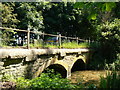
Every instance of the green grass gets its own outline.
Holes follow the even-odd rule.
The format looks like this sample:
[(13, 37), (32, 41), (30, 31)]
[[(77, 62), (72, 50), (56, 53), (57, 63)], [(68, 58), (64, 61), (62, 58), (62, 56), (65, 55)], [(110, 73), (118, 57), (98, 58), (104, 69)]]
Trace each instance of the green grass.
[(89, 44), (87, 43), (82, 43), (78, 44), (75, 42), (67, 42), (69, 43), (64, 43), (60, 46), (63, 48), (73, 49), (78, 48), (88, 48), (89, 46)]
[(48, 48), (59, 48), (59, 46), (57, 45), (51, 44), (47, 44), (43, 47)]
[(44, 46), (41, 44), (30, 44), (30, 48), (42, 48)]
[(57, 44), (56, 45), (54, 44), (44, 44), (44, 45), (41, 43), (34, 44), (30, 44), (30, 48), (52, 48), (50, 49), (58, 48), (65, 48), (69, 49), (82, 48), (89, 48), (90, 45), (87, 43), (82, 43), (78, 44), (75, 42), (64, 42), (66, 43), (62, 43), (61, 47)]
[[(76, 42), (65, 42), (60, 45), (62, 46), (60, 46), (57, 44), (50, 44), (46, 43), (48, 44), (38, 43), (32, 44), (31, 42), (30, 47), (31, 48), (52, 48), (50, 49), (59, 48), (64, 48), (71, 49), (84, 48), (88, 48), (92, 46), (88, 45), (90, 44), (86, 42), (77, 44)], [(12, 46), (0, 45), (2, 47), (7, 47), (5, 48), (10, 47)], [(14, 48), (18, 48), (19, 46), (14, 46)], [(24, 47), (27, 47), (27, 45), (22, 46)], [(20, 46), (20, 47), (21, 47), (21, 46)]]
[(9, 47), (7, 45), (0, 43), (0, 47)]
[(61, 47), (59, 45), (49, 44), (44, 45), (45, 48), (64, 48), (70, 49), (81, 48), (88, 48), (89, 46), (89, 44), (87, 43), (82, 43), (78, 44), (75, 42), (68, 42), (66, 43), (62, 43)]

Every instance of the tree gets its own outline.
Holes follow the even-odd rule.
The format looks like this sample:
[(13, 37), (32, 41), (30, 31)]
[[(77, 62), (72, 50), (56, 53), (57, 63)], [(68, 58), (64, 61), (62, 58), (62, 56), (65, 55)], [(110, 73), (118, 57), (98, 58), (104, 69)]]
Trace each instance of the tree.
[[(119, 48), (120, 43), (119, 43), (120, 38), (119, 35), (120, 37), (119, 31), (120, 33), (120, 25), (119, 27), (120, 23), (119, 24), (120, 20), (119, 18), (120, 12), (119, 8), (118, 10), (120, 3), (119, 1), (118, 3), (112, 2), (100, 2), (102, 3), (94, 2), (86, 2), (88, 3), (82, 2), (76, 2), (74, 6), (74, 8), (78, 8), (81, 9), (82, 13), (87, 16), (87, 18), (91, 23), (91, 24), (95, 30), (94, 33), (95, 31), (96, 39), (99, 43), (100, 41), (100, 46), (97, 51), (96, 49), (96, 54), (94, 54), (93, 60), (91, 61), (93, 61), (91, 65), (93, 64), (93, 68), (95, 63), (95, 67), (98, 66), (96, 67), (102, 66), (103, 68), (102, 64), (116, 62), (119, 58), (118, 59), (120, 52), (120, 46)], [(97, 58), (98, 60), (95, 59)]]
[[(17, 19), (16, 18), (17, 14), (14, 13), (14, 9), (15, 5), (14, 3), (3, 3), (1, 4), (2, 6), (1, 12), (2, 14), (1, 13), (2, 21), (2, 27), (4, 27), (15, 28), (17, 23), (20, 21)], [(6, 30), (2, 31), (2, 40), (3, 38), (2, 43), (8, 45), (10, 42), (10, 38), (12, 38), (12, 36), (14, 33), (14, 31), (10, 29), (11, 30)]]
[[(19, 19), (17, 20), (21, 20), (20, 21), (17, 26), (18, 26), (18, 28), (26, 30), (30, 29), (28, 30), (32, 31), (37, 32), (43, 31), (44, 27), (43, 22), (42, 9), (41, 11), (43, 4), (42, 2), (19, 2), (14, 4), (16, 4), (16, 13), (18, 14), (17, 18)], [(24, 37), (25, 39), (26, 33), (21, 32), (17, 33), (20, 35), (18, 36), (22, 38), (23, 41)], [(35, 38), (37, 37), (39, 40), (39, 35), (31, 34), (30, 37), (34, 39)]]
[(114, 9), (116, 7), (116, 3), (114, 2), (98, 2), (100, 3), (96, 2), (77, 2), (74, 4), (74, 8), (78, 8), (82, 10), (82, 13), (87, 13), (85, 14), (89, 17), (86, 17), (90, 20), (95, 20), (99, 18), (101, 20), (104, 18), (106, 18), (107, 12), (113, 11), (111, 10)]
[(120, 19), (116, 19), (118, 18), (114, 19), (114, 20), (110, 22), (106, 22), (100, 25), (98, 25), (97, 30), (98, 28), (101, 32), (101, 35), (100, 40), (103, 50), (103, 56), (108, 60), (110, 60), (108, 62), (110, 63), (117, 59), (117, 56), (120, 52), (120, 45), (119, 47), (120, 43)]
[(41, 9), (38, 7), (42, 7), (39, 5), (43, 5), (40, 3), (36, 3), (32, 2), (26, 3), (27, 2), (24, 2), (20, 3), (16, 3), (16, 11), (18, 15), (18, 17), (17, 17), (20, 21), (19, 25), (18, 23), (18, 28), (23, 29), (28, 29), (29, 28), (31, 30), (35, 31), (39, 31), (43, 29), (43, 19)]
[[(69, 36), (84, 38), (84, 39), (90, 37), (90, 35), (91, 34), (93, 34), (93, 28), (88, 20), (87, 20), (85, 15), (81, 13), (81, 10), (76, 8), (76, 9), (73, 7), (74, 3), (69, 3), (71, 2), (66, 3), (62, 3), (58, 2), (60, 3), (51, 3), (51, 8), (45, 8), (43, 11), (43, 18), (45, 19), (43, 19), (45, 27), (45, 32), (50, 33), (56, 33), (58, 32), (62, 34), (62, 35)], [(95, 36), (93, 35), (91, 35), (91, 36)]]

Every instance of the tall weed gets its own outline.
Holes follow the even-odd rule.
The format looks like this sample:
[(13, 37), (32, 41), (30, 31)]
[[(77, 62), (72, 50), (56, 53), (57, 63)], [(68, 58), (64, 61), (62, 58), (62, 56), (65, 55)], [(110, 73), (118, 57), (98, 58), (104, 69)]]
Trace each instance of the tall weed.
[(120, 89), (120, 72), (118, 71), (114, 71), (110, 72), (112, 73), (108, 72), (106, 78), (102, 77), (101, 76), (99, 88), (107, 88), (108, 90), (113, 88)]

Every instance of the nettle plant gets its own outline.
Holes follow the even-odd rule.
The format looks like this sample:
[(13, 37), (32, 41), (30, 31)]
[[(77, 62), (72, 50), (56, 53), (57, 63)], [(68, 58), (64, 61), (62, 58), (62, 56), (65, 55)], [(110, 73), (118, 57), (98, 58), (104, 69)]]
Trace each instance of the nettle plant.
[(73, 88), (75, 88), (75, 85), (70, 84), (70, 81), (67, 79), (62, 78), (60, 74), (59, 73), (55, 75), (53, 70), (49, 70), (49, 71), (46, 72), (48, 73), (43, 73), (40, 75), (41, 76), (30, 80), (29, 79), (19, 78), (17, 80), (17, 88), (19, 89), (32, 90), (36, 90), (42, 88), (56, 89), (57, 88), (68, 88), (66, 89), (70, 88), (68, 89)]

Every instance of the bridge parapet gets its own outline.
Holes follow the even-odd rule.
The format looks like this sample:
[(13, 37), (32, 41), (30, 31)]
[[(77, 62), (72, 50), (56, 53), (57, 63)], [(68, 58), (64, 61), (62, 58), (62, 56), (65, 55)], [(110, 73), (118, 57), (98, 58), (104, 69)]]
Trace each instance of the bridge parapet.
[(63, 67), (66, 71), (67, 74), (66, 77), (69, 77), (71, 73), (70, 72), (72, 71), (70, 71), (75, 62), (79, 59), (82, 59), (86, 64), (88, 61), (91, 49), (0, 49), (0, 78), (1, 78), (6, 74), (12, 75), (17, 77), (20, 76), (29, 76), (29, 78), (39, 76), (41, 72), (43, 72), (45, 68), (49, 67), (51, 65), (57, 64), (63, 66)]
[(64, 56), (64, 54), (69, 53), (76, 53), (81, 54), (81, 52), (88, 52), (91, 50), (87, 49), (0, 49), (0, 57), (2, 58), (6, 58), (10, 57), (11, 58), (18, 58), (27, 57), (35, 55), (38, 55), (49, 54), (47, 55), (52, 54), (61, 54), (59, 55)]

